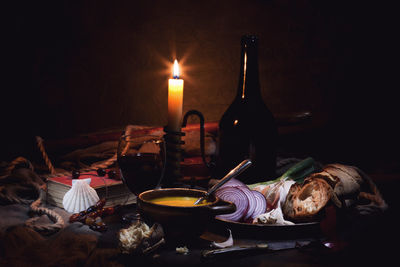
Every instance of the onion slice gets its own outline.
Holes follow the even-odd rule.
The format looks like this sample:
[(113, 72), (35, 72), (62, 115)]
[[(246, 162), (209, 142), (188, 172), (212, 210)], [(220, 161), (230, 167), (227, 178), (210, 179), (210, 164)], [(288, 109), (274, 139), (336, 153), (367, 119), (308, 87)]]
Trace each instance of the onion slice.
[(246, 187), (248, 186), (239, 180), (235, 178), (231, 178), (230, 180), (220, 187), (220, 188), (227, 187), (235, 187), (242, 186)]
[(246, 222), (247, 221), (250, 219), (256, 208), (257, 202), (255, 197), (251, 190), (246, 186), (247, 187), (239, 186), (241, 187), (237, 187), (245, 193), (248, 200), (249, 201), (248, 208), (242, 219), (242, 221)]
[(250, 218), (253, 220), (255, 218), (259, 215), (265, 213), (267, 208), (267, 202), (265, 196), (260, 192), (255, 190), (251, 190), (252, 193), (255, 198), (256, 202), (255, 208), (253, 213)]
[(226, 187), (222, 187), (218, 189), (215, 193), (215, 196), (225, 201), (231, 202), (235, 204), (236, 208), (235, 212), (229, 214), (225, 214), (216, 216), (216, 218), (232, 221), (238, 222), (239, 221), (246, 215), (248, 208), (249, 204), (249, 200), (247, 196), (243, 191), (242, 189), (238, 187), (228, 186)]

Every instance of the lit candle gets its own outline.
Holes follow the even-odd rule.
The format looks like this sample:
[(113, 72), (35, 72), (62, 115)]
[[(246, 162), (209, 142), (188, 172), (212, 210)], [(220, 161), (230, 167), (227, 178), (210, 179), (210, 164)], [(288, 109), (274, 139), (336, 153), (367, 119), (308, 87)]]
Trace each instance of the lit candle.
[(175, 59), (173, 69), (173, 79), (169, 79), (168, 90), (168, 129), (171, 131), (179, 132), (181, 129), (182, 110), (183, 96), (183, 79), (179, 79), (179, 66), (177, 61)]

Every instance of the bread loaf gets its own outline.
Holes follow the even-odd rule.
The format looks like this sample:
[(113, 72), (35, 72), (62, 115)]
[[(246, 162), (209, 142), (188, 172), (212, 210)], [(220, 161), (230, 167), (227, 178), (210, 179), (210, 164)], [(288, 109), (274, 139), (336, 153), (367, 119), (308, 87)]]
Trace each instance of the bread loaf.
[(331, 198), (332, 194), (332, 188), (324, 179), (313, 177), (315, 178), (308, 178), (304, 181), (303, 185), (299, 184), (295, 184), (291, 186), (288, 195), (284, 204), (282, 208), (285, 218), (294, 222), (309, 221), (313, 219), (326, 205)]

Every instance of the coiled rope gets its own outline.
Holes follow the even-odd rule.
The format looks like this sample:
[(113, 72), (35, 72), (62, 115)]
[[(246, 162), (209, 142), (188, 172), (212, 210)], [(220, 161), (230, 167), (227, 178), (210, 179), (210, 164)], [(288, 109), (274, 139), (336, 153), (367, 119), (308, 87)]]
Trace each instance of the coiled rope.
[[(44, 199), (46, 194), (42, 187), (36, 183), (30, 183), (38, 193), (39, 197), (34, 201), (30, 205), (30, 209), (29, 214), (32, 215), (36, 214), (39, 215), (46, 215), (54, 223), (44, 223), (40, 224), (34, 223), (41, 217), (33, 217), (25, 221), (25, 225), (41, 233), (46, 235), (54, 233), (58, 231), (63, 228), (65, 224), (63, 218), (59, 214), (52, 210), (44, 207), (39, 207)], [(18, 157), (12, 161), (9, 165), (6, 170), (6, 175), (10, 175), (14, 169), (15, 169), (19, 166), (23, 166), (33, 171), (33, 167), (31, 163), (26, 159), (22, 157)], [(29, 204), (31, 201), (27, 199), (24, 199), (17, 196), (7, 195), (1, 194), (1, 197), (12, 203), (25, 204)]]

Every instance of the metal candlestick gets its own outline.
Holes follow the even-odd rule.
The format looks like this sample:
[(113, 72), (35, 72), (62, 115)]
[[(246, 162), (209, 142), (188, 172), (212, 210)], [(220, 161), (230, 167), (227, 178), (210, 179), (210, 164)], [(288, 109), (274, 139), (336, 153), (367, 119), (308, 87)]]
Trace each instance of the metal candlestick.
[(181, 145), (185, 144), (180, 138), (186, 134), (182, 132), (171, 131), (167, 126), (163, 127), (165, 133), (164, 138), (166, 146), (166, 158), (165, 175), (163, 183), (163, 187), (174, 187), (178, 185), (178, 180), (182, 177), (181, 170), (182, 152)]
[[(179, 181), (183, 176), (181, 172), (181, 162), (183, 162), (181, 144), (182, 146), (185, 142), (181, 140), (181, 137), (185, 135), (185, 133), (181, 131), (178, 132), (169, 130), (168, 125), (163, 128), (165, 133), (164, 138), (166, 145), (166, 171), (163, 184), (164, 187), (178, 187), (182, 184)], [(183, 116), (182, 128), (186, 127), (188, 118), (190, 116), (198, 116), (200, 121), (200, 147), (201, 151), (202, 159), (205, 165), (212, 171), (214, 170), (215, 166), (215, 159), (213, 158), (209, 161), (206, 160), (205, 153), (205, 138), (204, 121), (204, 117), (200, 111), (194, 110), (190, 110)]]
[(184, 116), (182, 125), (183, 129), (187, 124), (188, 117), (193, 115), (198, 116), (200, 124), (200, 146), (202, 159), (205, 166), (211, 170), (215, 167), (215, 159), (211, 159), (210, 161), (207, 161), (205, 155), (205, 133), (204, 124), (205, 122), (203, 114), (199, 111), (195, 110), (189, 110)]

